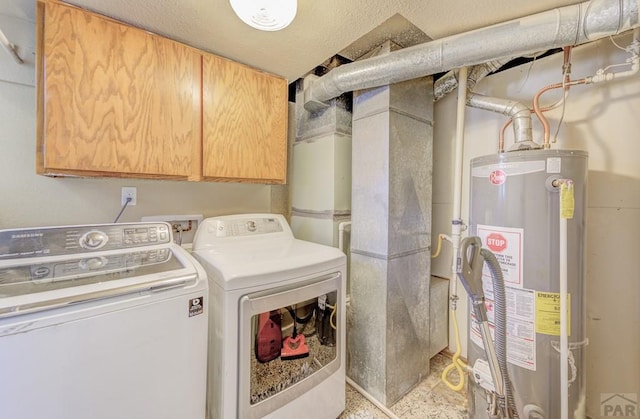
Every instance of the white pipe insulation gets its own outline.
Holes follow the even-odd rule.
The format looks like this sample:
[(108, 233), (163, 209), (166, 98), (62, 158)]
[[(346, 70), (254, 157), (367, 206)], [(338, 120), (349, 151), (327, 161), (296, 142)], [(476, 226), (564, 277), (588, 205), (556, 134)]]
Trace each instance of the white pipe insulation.
[(568, 389), (569, 385), (568, 370), (568, 320), (567, 311), (568, 301), (567, 302), (568, 289), (568, 220), (561, 215), (559, 223), (559, 246), (560, 250), (559, 254), (560, 268), (559, 283), (560, 304), (559, 308), (560, 314), (560, 387), (561, 409), (561, 419), (568, 419), (568, 404), (569, 400)]
[(459, 73), (459, 85), (457, 103), (455, 145), (453, 174), (454, 178), (453, 186), (454, 186), (451, 227), (452, 256), (451, 273), (451, 310), (455, 313), (458, 298), (457, 291), (457, 263), (463, 227), (462, 212), (464, 144), (464, 138), (465, 116), (466, 114), (468, 67), (461, 67)]
[(623, 32), (640, 26), (640, 0), (592, 0), (573, 5), (554, 9), (544, 12), (406, 48), (381, 56), (373, 57), (337, 67), (325, 75), (311, 82), (304, 92), (304, 107), (309, 111), (321, 110), (328, 106), (325, 102), (346, 92), (382, 86), (426, 76), (460, 67), (480, 64), (495, 59), (528, 55), (542, 50), (580, 44)]
[(574, 205), (573, 190), (573, 181), (569, 179), (559, 179), (555, 181), (560, 189), (559, 206), (559, 295), (560, 302), (559, 306), (560, 328), (560, 388), (561, 410), (561, 419), (569, 419), (568, 405), (569, 399), (568, 391), (569, 387), (568, 366), (569, 363), (568, 324), (568, 219), (573, 218)]

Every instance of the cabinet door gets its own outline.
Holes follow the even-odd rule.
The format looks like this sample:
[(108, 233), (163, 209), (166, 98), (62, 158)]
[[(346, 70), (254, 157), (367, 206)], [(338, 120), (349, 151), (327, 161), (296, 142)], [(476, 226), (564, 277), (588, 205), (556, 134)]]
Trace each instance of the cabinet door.
[(206, 179), (246, 182), (285, 183), (286, 179), (287, 133), (287, 85), (286, 80), (264, 73), (216, 56), (205, 54), (203, 58), (203, 174)]
[(155, 35), (67, 5), (47, 1), (38, 3), (39, 92), (38, 163), (40, 173), (171, 178), (198, 178), (200, 165), (201, 115), (201, 55), (197, 50)]

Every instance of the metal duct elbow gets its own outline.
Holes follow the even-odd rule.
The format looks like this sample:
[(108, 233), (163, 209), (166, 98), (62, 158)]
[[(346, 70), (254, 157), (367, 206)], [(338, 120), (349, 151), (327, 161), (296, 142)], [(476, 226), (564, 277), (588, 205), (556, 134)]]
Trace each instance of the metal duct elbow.
[(512, 119), (513, 123), (514, 136), (516, 144), (516, 148), (520, 150), (525, 149), (537, 149), (541, 146), (534, 142), (532, 136), (532, 122), (530, 109), (525, 105), (514, 100), (484, 96), (474, 93), (470, 93), (467, 98), (467, 106), (490, 111), (502, 114), (508, 116)]

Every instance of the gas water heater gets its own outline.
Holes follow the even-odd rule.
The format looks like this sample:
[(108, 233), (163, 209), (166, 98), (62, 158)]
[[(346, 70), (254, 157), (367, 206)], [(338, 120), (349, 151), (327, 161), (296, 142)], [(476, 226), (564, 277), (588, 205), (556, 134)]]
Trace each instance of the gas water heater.
[[(568, 179), (572, 185), (573, 216), (567, 223), (566, 257), (567, 261), (568, 342), (568, 417), (585, 418), (585, 360), (586, 332), (584, 245), (585, 229), (584, 219), (587, 166), (587, 153), (582, 151), (556, 150), (529, 150), (479, 157), (471, 160), (470, 207), (470, 235), (480, 237), (483, 246), (495, 254), (504, 275), (507, 309), (507, 361), (509, 377), (513, 385), (517, 409), (521, 418), (561, 418), (560, 348), (560, 291), (559, 287), (560, 255), (560, 183)], [(469, 410), (471, 418), (486, 418), (487, 401), (485, 389), (491, 389), (492, 385), (478, 324), (471, 313), (469, 328), (468, 361), (474, 372), (469, 384)], [(494, 320), (491, 277), (485, 266), (483, 285), (490, 328)]]

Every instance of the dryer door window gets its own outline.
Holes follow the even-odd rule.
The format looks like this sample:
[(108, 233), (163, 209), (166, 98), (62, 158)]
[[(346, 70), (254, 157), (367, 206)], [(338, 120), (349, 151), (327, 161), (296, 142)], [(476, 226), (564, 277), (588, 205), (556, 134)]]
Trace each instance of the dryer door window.
[[(278, 408), (283, 401), (293, 398), (313, 387), (339, 368), (340, 328), (344, 311), (344, 303), (342, 295), (342, 276), (338, 273), (333, 275), (317, 278), (314, 282), (292, 289), (281, 289), (267, 295), (246, 296), (241, 301), (240, 397), (241, 417), (260, 417)], [(242, 408), (247, 410), (243, 415)]]

